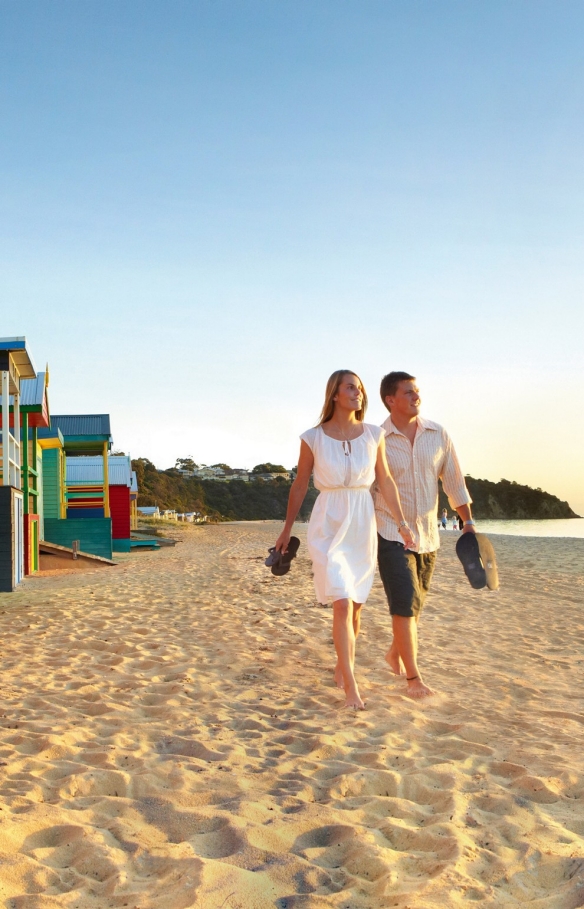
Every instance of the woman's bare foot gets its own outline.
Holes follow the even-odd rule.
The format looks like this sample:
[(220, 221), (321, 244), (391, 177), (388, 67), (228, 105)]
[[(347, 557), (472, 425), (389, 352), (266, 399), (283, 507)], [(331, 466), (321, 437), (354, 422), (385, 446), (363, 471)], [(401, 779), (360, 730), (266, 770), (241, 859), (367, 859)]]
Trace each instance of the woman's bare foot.
[(418, 677), (409, 681), (406, 690), (406, 695), (413, 699), (420, 699), (434, 695), (435, 693), (430, 687), (424, 684), (421, 678)]
[(350, 709), (357, 710), (365, 710), (365, 703), (360, 697), (358, 689), (355, 686), (355, 688), (346, 692), (346, 696), (345, 707)]
[(344, 680), (342, 671), (338, 663), (336, 664), (334, 671), (334, 680), (336, 687), (340, 689), (344, 689)]
[(384, 657), (392, 673), (397, 676), (401, 676), (405, 674), (405, 669), (397, 651), (394, 652), (393, 645)]

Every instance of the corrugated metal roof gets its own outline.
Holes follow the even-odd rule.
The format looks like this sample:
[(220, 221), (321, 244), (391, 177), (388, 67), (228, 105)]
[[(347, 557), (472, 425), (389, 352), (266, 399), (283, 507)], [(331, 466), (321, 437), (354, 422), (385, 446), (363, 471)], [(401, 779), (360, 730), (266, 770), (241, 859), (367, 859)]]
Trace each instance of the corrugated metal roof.
[[(66, 478), (67, 484), (85, 483), (92, 484), (98, 484), (103, 482), (103, 461), (102, 456), (67, 456), (66, 461)], [(110, 456), (108, 460), (108, 473), (109, 485), (131, 486), (131, 465), (129, 456)]]
[[(20, 390), (20, 407), (42, 406), (43, 402), (45, 387), (45, 372), (36, 374), (38, 375), (33, 379), (25, 379), (21, 381)], [(11, 403), (13, 403), (12, 396)]]
[(131, 461), (129, 456), (116, 455), (108, 457), (108, 463), (109, 485), (121, 485), (131, 487), (132, 481)]
[(110, 422), (109, 414), (87, 414), (83, 415), (51, 415), (51, 426), (59, 428), (64, 436), (78, 436), (82, 435), (93, 436), (106, 436), (111, 437)]
[(74, 483), (93, 483), (98, 484), (103, 482), (103, 460), (102, 456), (78, 456), (78, 457), (66, 457), (66, 480), (67, 484)]

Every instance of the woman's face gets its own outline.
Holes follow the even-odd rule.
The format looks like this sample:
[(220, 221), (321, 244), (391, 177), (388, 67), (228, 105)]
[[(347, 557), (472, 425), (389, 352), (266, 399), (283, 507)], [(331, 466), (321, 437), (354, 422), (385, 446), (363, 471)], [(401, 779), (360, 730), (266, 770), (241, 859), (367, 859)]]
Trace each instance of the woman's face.
[(363, 399), (363, 393), (361, 383), (357, 376), (350, 374), (346, 374), (343, 378), (340, 384), (334, 399), (336, 405), (344, 409), (354, 411), (358, 411), (362, 409)]

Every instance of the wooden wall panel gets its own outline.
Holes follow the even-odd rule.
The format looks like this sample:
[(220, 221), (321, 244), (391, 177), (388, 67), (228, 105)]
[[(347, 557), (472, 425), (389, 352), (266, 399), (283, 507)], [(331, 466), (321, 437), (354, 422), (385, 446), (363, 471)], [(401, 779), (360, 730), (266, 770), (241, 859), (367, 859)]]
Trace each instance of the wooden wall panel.
[(57, 520), (53, 519), (45, 519), (45, 541), (52, 542), (71, 548), (73, 540), (79, 540), (81, 551), (111, 559), (112, 553), (111, 518), (85, 518)]

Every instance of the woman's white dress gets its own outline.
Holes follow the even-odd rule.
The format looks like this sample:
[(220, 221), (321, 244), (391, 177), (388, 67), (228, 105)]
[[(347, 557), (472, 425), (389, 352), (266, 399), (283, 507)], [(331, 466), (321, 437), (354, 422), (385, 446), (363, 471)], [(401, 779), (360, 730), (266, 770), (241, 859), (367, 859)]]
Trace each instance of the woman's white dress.
[(310, 448), (314, 456), (314, 485), (320, 492), (313, 509), (308, 528), (307, 539), (308, 550), (313, 563), (315, 590), (319, 603), (346, 598), (363, 604), (369, 595), (373, 581), (377, 549), (377, 535), (373, 500), (369, 490), (375, 478), (375, 467), (379, 442), (385, 433), (382, 428), (371, 424), (363, 424), (363, 434), (349, 443), (329, 438), (320, 426), (309, 430), (300, 437)]

